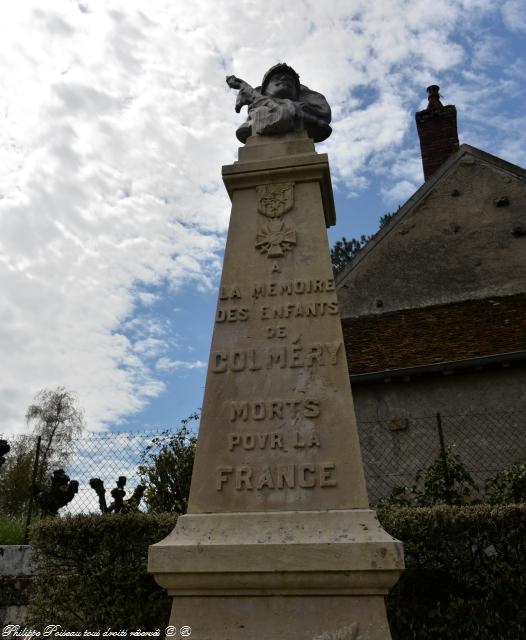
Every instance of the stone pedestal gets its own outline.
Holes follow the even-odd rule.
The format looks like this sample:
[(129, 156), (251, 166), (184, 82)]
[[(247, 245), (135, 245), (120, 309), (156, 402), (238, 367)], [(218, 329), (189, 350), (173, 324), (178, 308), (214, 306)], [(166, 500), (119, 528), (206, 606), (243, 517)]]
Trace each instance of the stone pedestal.
[(172, 535), (150, 548), (149, 570), (174, 598), (170, 625), (191, 627), (195, 640), (359, 640), (384, 640), (390, 638), (383, 599), (403, 569), (402, 545), (382, 530), (367, 499), (347, 366), (325, 228), (336, 222), (327, 156), (315, 152), (313, 142), (301, 133), (269, 138), (253, 136), (239, 152), (239, 161), (223, 168), (223, 178), (233, 203), (211, 351), (188, 514), (180, 518)]

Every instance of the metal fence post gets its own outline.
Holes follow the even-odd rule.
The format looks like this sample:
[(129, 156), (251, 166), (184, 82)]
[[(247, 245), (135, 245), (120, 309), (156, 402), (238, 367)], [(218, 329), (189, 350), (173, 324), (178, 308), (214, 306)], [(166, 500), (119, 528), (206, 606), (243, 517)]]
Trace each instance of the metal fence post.
[(28, 540), (28, 534), (32, 513), (34, 488), (36, 480), (37, 473), (40, 454), (41, 440), (41, 435), (37, 436), (34, 462), (32, 474), (32, 478), (30, 490), (30, 494), (26, 518), (24, 533), (24, 544), (27, 544)]
[(441, 415), (438, 411), (436, 415), (437, 423), (437, 428), (444, 471), (444, 478), (446, 489), (446, 502), (448, 505), (451, 504), (451, 491), (452, 487), (451, 478), (448, 465), (447, 452), (444, 437), (442, 425), (442, 419)]

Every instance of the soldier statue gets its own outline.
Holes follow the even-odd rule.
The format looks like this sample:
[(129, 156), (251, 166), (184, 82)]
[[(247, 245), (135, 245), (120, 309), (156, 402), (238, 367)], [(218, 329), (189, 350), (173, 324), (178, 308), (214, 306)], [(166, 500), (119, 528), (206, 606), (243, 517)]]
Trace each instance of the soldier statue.
[(258, 135), (278, 135), (303, 130), (316, 142), (324, 141), (333, 132), (329, 125), (331, 118), (331, 109), (324, 96), (299, 83), (299, 76), (293, 68), (284, 63), (279, 63), (268, 70), (264, 76), (261, 86), (254, 88), (244, 81), (232, 75), (226, 78), (227, 84), (232, 88), (239, 90), (235, 108), (238, 113), (244, 105), (248, 106), (248, 119), (236, 131), (237, 138), (244, 144), (249, 136)]

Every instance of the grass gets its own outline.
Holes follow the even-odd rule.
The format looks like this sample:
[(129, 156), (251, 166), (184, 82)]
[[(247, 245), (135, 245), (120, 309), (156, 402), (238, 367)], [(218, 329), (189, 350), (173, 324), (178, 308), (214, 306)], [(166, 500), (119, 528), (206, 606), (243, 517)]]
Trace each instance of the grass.
[(24, 521), (20, 518), (15, 518), (0, 514), (0, 545), (18, 545), (23, 544), (24, 532)]

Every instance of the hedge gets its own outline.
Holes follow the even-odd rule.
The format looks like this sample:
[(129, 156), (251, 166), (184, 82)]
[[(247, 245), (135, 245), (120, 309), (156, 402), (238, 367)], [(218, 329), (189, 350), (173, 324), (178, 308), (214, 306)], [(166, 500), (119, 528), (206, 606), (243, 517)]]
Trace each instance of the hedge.
[(43, 519), (31, 532), (31, 542), (34, 554), (33, 558), (39, 573), (35, 579), (33, 595), (28, 611), (28, 623), (38, 630), (50, 624), (60, 624), (65, 629), (73, 631), (117, 629), (141, 630), (154, 630), (167, 624), (171, 604), (165, 590), (159, 587), (146, 572), (148, 546), (161, 540), (174, 528), (177, 518), (176, 514), (153, 514), (131, 513), (112, 515), (84, 515)]
[[(497, 506), (409, 508), (382, 508), (377, 512), (385, 529), (404, 542), (407, 569), (387, 599), (388, 614), (394, 640), (423, 640), (441, 638), (449, 640), (515, 640), (526, 636), (526, 504)], [(161, 540), (173, 527), (177, 518), (172, 514), (130, 514), (111, 516), (80, 516), (44, 520), (33, 532), (32, 541), (41, 573), (36, 582), (30, 611), (31, 623), (36, 629), (52, 623), (71, 630), (119, 628), (151, 630), (164, 626), (168, 622), (170, 605), (167, 596), (145, 571), (148, 545)]]
[(422, 640), (442, 638), (449, 640), (515, 640), (526, 637), (526, 504), (519, 505), (413, 508), (384, 508), (378, 510), (378, 516), (384, 528), (395, 537), (403, 541), (406, 560), (406, 570), (387, 598), (388, 615), (394, 640)]

